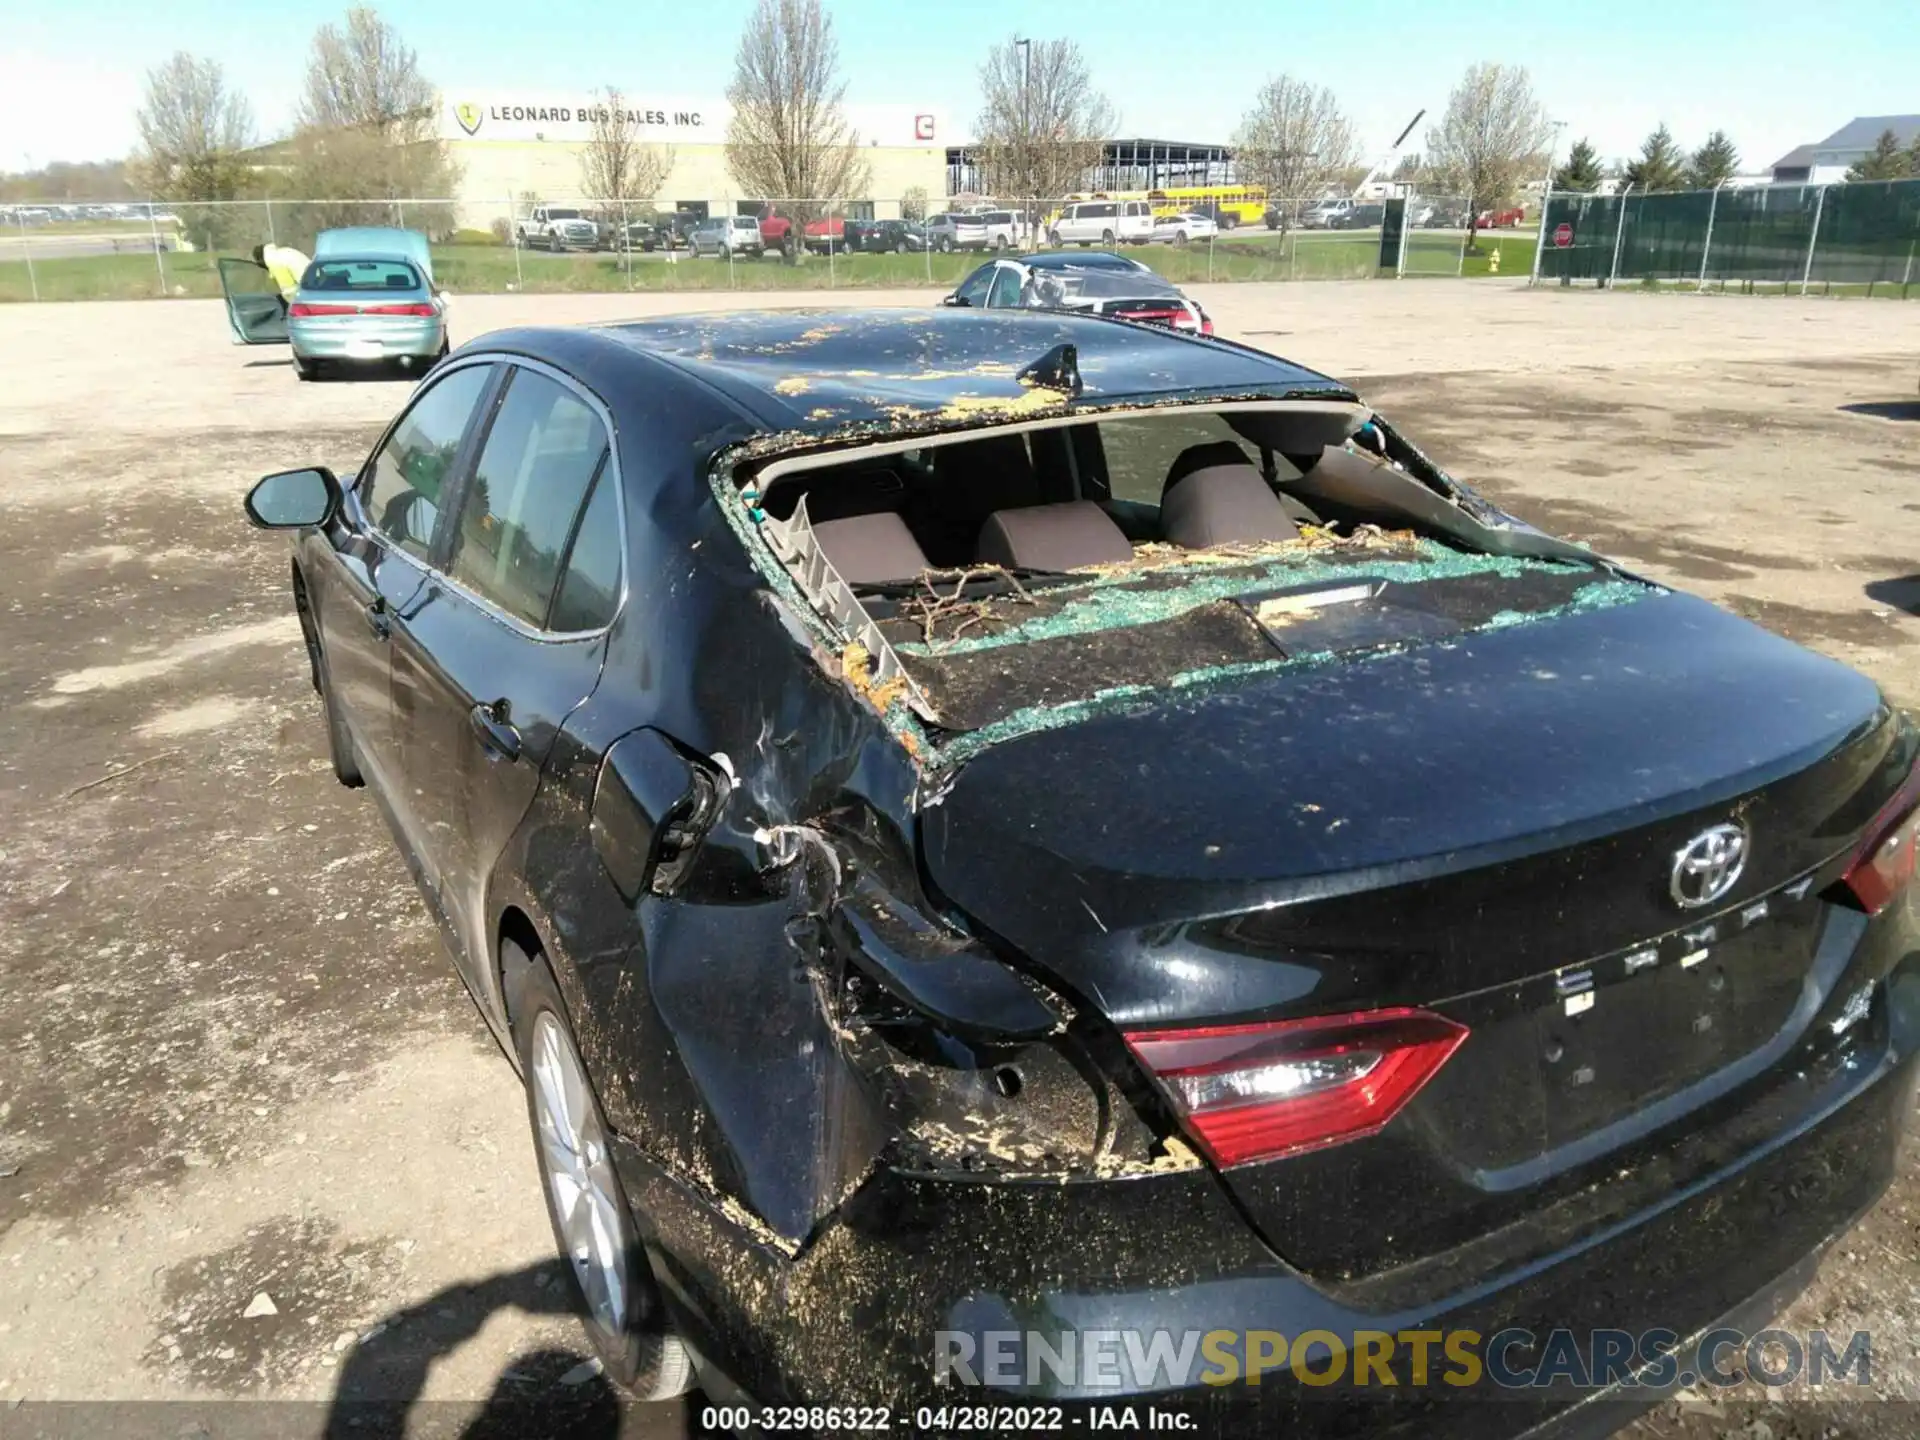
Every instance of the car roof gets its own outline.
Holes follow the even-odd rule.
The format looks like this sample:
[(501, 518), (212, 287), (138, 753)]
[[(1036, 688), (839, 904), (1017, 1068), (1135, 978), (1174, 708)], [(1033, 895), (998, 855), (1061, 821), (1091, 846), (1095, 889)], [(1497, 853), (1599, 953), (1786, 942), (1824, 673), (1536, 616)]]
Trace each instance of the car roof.
[(1170, 330), (1053, 311), (931, 309), (738, 311), (665, 317), (585, 328), (507, 331), (481, 342), (482, 348), (529, 352), (592, 378), (592, 361), (579, 353), (605, 344), (655, 357), (717, 389), (765, 430), (809, 439), (962, 428), (1000, 422), (1036, 409), (1036, 388), (1019, 380), (1019, 371), (1066, 343), (1074, 346), (1083, 387), (1074, 404), (1085, 406), (1177, 397), (1287, 398), (1300, 395), (1353, 398), (1339, 381), (1249, 347), (1182, 336)]

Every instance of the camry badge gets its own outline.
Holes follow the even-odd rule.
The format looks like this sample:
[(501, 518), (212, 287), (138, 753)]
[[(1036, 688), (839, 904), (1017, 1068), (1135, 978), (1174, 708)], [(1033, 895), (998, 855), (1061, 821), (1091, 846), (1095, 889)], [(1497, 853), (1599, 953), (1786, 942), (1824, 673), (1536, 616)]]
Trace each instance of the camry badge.
[(1698, 834), (1674, 854), (1670, 882), (1670, 894), (1682, 909), (1697, 909), (1718, 901), (1733, 889), (1743, 872), (1748, 850), (1748, 836), (1744, 826), (1728, 823), (1714, 826)]

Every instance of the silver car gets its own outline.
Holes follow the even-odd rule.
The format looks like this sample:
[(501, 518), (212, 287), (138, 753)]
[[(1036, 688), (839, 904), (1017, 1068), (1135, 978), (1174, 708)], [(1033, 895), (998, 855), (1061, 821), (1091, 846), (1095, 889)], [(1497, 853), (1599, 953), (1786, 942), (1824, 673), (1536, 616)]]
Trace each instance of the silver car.
[(237, 344), (290, 344), (297, 377), (311, 381), (330, 369), (398, 364), (403, 369), (425, 371), (450, 350), (445, 296), (434, 284), (426, 238), (415, 231), (364, 228), (321, 232), (296, 292), (286, 296), (263, 264), (225, 257), (218, 263), (231, 327)]
[(694, 228), (690, 236), (690, 251), (695, 255), (710, 254), (718, 258), (734, 255), (761, 255), (765, 247), (758, 220), (746, 215), (709, 217)]

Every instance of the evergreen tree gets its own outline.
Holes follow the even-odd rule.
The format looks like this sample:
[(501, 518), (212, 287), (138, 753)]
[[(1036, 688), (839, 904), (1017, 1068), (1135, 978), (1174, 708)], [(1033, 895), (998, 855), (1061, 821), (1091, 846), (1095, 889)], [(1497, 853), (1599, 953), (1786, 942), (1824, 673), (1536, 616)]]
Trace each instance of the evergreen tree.
[(1640, 155), (1625, 166), (1624, 177), (1637, 195), (1682, 189), (1686, 177), (1681, 153), (1667, 125), (1663, 123), (1644, 141)]
[(1694, 152), (1689, 161), (1686, 174), (1686, 184), (1693, 189), (1712, 189), (1731, 179), (1737, 173), (1739, 162), (1738, 152), (1724, 130), (1716, 129), (1710, 134), (1705, 143)]
[(1598, 188), (1603, 178), (1603, 171), (1594, 148), (1587, 139), (1582, 138), (1573, 145), (1565, 163), (1554, 171), (1552, 185), (1556, 191), (1593, 192)]
[(1851, 182), (1868, 181), (1883, 181), (1908, 178), (1910, 173), (1910, 156), (1901, 152), (1897, 139), (1891, 129), (1885, 129), (1879, 136), (1871, 153), (1853, 165), (1846, 173), (1845, 179)]

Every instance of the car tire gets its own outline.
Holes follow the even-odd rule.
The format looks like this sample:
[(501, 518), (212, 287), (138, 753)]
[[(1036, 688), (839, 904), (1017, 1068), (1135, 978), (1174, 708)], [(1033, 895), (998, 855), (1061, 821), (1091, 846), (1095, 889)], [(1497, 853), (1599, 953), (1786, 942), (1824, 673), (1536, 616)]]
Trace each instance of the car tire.
[(365, 782), (359, 763), (356, 744), (340, 710), (331, 679), (324, 647), (316, 640), (313, 645), (313, 662), (328, 732), (329, 758), (337, 780), (346, 788), (361, 788)]
[(1174, 237), (1174, 242), (1176, 246), (1183, 247), (1187, 245), (1189, 238), (1187, 232), (1183, 230), (1178, 230)]
[(1115, 234), (1111, 229), (1102, 231), (1101, 238), (1102, 245), (1111, 248), (1115, 242)]
[[(696, 1383), (691, 1353), (674, 1331), (651, 1273), (608, 1143), (611, 1134), (582, 1062), (559, 990), (544, 956), (505, 938), (501, 942), (502, 978), (516, 1057), (521, 1068), (543, 1196), (556, 1242), (584, 1311), (584, 1329), (609, 1378), (638, 1400), (667, 1400), (686, 1394)], [(581, 1233), (590, 1219), (594, 1233)], [(573, 1210), (562, 1213), (571, 1195)]]
[(297, 379), (301, 381), (312, 381), (317, 379), (320, 372), (318, 362), (296, 355), (293, 358), (293, 365)]

